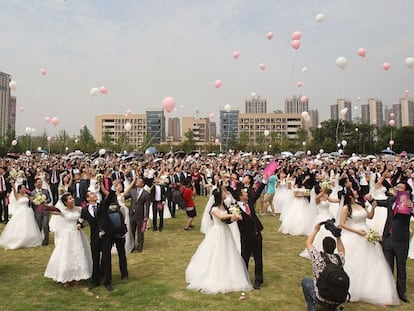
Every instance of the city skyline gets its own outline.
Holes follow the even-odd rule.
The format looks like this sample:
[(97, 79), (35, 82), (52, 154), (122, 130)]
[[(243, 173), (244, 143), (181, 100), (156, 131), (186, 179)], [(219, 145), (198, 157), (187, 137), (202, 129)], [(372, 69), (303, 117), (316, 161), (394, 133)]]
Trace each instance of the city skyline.
[[(29, 1), (18, 0), (2, 3), (0, 14), (2, 39), (0, 43), (1, 71), (10, 74), (17, 84), (17, 89), (11, 94), (17, 97), (16, 127), (17, 135), (23, 134), (26, 127), (35, 128), (34, 136), (46, 131), (51, 135), (64, 128), (71, 134), (77, 134), (84, 123), (93, 132), (95, 114), (124, 114), (129, 108), (134, 113), (143, 113), (148, 109), (162, 108), (162, 99), (170, 95), (176, 102), (176, 111), (164, 114), (166, 118), (190, 116), (208, 117), (212, 112), (215, 116), (215, 122), (219, 123), (219, 112), (226, 104), (243, 112), (245, 101), (252, 93), (267, 99), (267, 111), (283, 110), (284, 100), (301, 94), (309, 99), (309, 109), (318, 110), (320, 122), (329, 118), (330, 108), (340, 98), (351, 99), (354, 115), (361, 116), (361, 106), (373, 97), (380, 98), (385, 108), (397, 103), (407, 90), (414, 91), (414, 73), (405, 64), (406, 58), (414, 56), (413, 23), (411, 18), (414, 2), (407, 0), (391, 2), (383, 0), (354, 1), (276, 1), (264, 1), (257, 3), (245, 0), (222, 2), (194, 3), (186, 1), (124, 1), (121, 7), (117, 1)], [(298, 50), (291, 48), (293, 31), (300, 31), (302, 36)], [(91, 88), (105, 86), (108, 93), (90, 97)], [(43, 120), (47, 117), (59, 117), (60, 123), (56, 128)], [(347, 67), (340, 69), (335, 60), (342, 56), (347, 58)], [(365, 57), (358, 56), (357, 52), (361, 47), (367, 51)], [(219, 89), (213, 85), (218, 79), (223, 83)], [(389, 70), (382, 69), (385, 62), (390, 64)]]

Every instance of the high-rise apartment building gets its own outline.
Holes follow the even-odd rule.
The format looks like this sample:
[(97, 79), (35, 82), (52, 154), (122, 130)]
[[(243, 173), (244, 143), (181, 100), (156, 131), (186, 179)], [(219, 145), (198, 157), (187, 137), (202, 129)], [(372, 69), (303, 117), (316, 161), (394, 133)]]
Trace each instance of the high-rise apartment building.
[(234, 137), (238, 137), (238, 128), (239, 114), (239, 110), (220, 110), (220, 127), (221, 145), (222, 151), (227, 152), (228, 150), (228, 144), (230, 140)]
[(261, 96), (255, 95), (250, 98), (246, 99), (245, 100), (245, 113), (266, 113), (267, 111), (267, 100), (264, 98), (259, 97)]
[(147, 133), (150, 137), (150, 142), (154, 144), (160, 144), (160, 143), (165, 141), (165, 121), (164, 110), (162, 109), (152, 109), (146, 111), (146, 117), (147, 125), (146, 123), (147, 129)]
[(317, 128), (319, 124), (319, 114), (318, 110), (309, 110), (308, 112), (310, 119), (310, 120), (307, 125), (307, 127), (313, 128)]
[(308, 111), (309, 107), (309, 100), (308, 98), (304, 98), (303, 99), (301, 95), (297, 96), (299, 97), (293, 96), (293, 98), (289, 98), (285, 99), (285, 104), (284, 102), (285, 108), (285, 113), (288, 114), (295, 114), (299, 113), (299, 114), (305, 111)]
[(338, 100), (337, 98), (337, 103), (333, 105), (331, 105), (331, 119), (334, 120), (338, 120), (340, 116), (341, 111), (343, 111), (343, 109), (347, 108), (347, 111), (345, 115), (340, 118), (349, 121), (353, 120), (352, 119), (352, 104), (350, 100), (339, 98)]
[(401, 109), (401, 126), (414, 126), (414, 103), (413, 98), (403, 97), (405, 98), (400, 98), (399, 101)]
[[(182, 119), (183, 131), (183, 137), (187, 131), (188, 133), (188, 129), (193, 131), (194, 139), (197, 142), (202, 143), (206, 143), (210, 142), (211, 137), (210, 136), (210, 125), (209, 127), (210, 122), (209, 118), (199, 118), (187, 117), (183, 117)], [(184, 136), (182, 140), (185, 140)]]
[(176, 117), (172, 118), (168, 118), (168, 124), (167, 141), (171, 142), (175, 142), (179, 141), (181, 136), (181, 132), (180, 119)]
[[(9, 85), (11, 79), (11, 75), (1, 72), (0, 73), (0, 137), (4, 137), (9, 129), (12, 130), (15, 128), (15, 123), (12, 123), (10, 119), (11, 99), (11, 91)], [(15, 107), (15, 100), (14, 105)]]
[(376, 98), (369, 98), (367, 104), (361, 106), (361, 111), (362, 123), (364, 123), (381, 127), (384, 125), (383, 108), (382, 102), (380, 99)]

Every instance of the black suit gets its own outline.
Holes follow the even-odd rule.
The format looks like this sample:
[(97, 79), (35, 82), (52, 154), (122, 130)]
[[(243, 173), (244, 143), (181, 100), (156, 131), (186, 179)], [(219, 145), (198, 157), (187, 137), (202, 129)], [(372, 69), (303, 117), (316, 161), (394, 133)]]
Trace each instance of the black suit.
[[(151, 188), (151, 197), (153, 216), (153, 231), (157, 230), (157, 227), (161, 232), (163, 228), (164, 218), (163, 216), (164, 212), (164, 205), (166, 198), (166, 190), (164, 186), (159, 184), (153, 184)], [(157, 201), (156, 195), (157, 187), (159, 192), (160, 198), (159, 197)], [(157, 226), (157, 213), (160, 219), (159, 226)], [(158, 205), (162, 206), (161, 207), (160, 209)]]
[[(255, 213), (254, 206), (265, 186), (266, 185), (262, 183), (253, 195), (249, 197), (248, 202), (247, 202), (251, 212), (250, 216), (246, 214), (241, 205), (241, 215), (243, 219), (238, 222), (240, 232), (241, 242), (241, 255), (245, 262), (247, 269), (248, 267), (249, 260), (252, 254), (255, 262), (255, 284), (260, 285), (263, 281), (263, 269), (262, 246), (262, 238), (261, 231), (263, 230), (263, 226)], [(239, 202), (239, 206), (243, 203)]]
[(8, 222), (9, 215), (8, 214), (8, 198), (9, 194), (11, 191), (11, 186), (8, 180), (7, 181), (7, 176), (8, 175), (4, 174), (2, 180), (0, 178), (0, 182), (4, 183), (0, 186), (0, 221)]
[(394, 269), (394, 258), (397, 266), (397, 291), (400, 297), (405, 297), (406, 289), (406, 260), (408, 255), (410, 232), (410, 219), (412, 215), (398, 214), (394, 215), (393, 209), (395, 200), (395, 196), (389, 199), (389, 204), (380, 204), (388, 207), (388, 214), (383, 233), (383, 247), (384, 255), (393, 273)]
[(90, 184), (90, 180), (88, 179), (82, 179), (77, 182), (72, 183), (68, 190), (71, 193), (75, 200), (75, 205), (80, 206), (84, 206), (84, 205), (86, 201), (86, 196)]
[(177, 183), (175, 175), (169, 175), (168, 178), (168, 184), (166, 187), (166, 198), (168, 202), (168, 206), (170, 213), (173, 218), (175, 218), (176, 206), (176, 205), (172, 199), (173, 196), (172, 196), (175, 186), (176, 182)]
[(130, 222), (131, 226), (132, 236), (133, 234), (134, 246), (135, 244), (135, 235), (137, 234), (138, 241), (137, 242), (137, 248), (138, 252), (142, 252), (143, 248), (144, 240), (144, 233), (141, 229), (143, 228), (144, 224), (147, 220), (149, 215), (150, 198), (150, 194), (142, 188), (143, 189), (136, 188), (132, 188), (129, 193), (125, 197), (126, 199), (131, 198), (131, 205), (129, 209)]
[(50, 188), (52, 196), (53, 201), (53, 205), (55, 205), (57, 203), (59, 196), (58, 189), (61, 177), (61, 175), (62, 171), (52, 169), (48, 171), (49, 181)]
[[(104, 285), (110, 285), (112, 281), (111, 251), (112, 244), (110, 232), (112, 231), (108, 228), (108, 214), (109, 200), (105, 200), (102, 204), (96, 204), (96, 214), (93, 216), (93, 209), (89, 204), (81, 210), (81, 219), (86, 220), (90, 226), (90, 243), (93, 263), (92, 282), (97, 287), (100, 283), (101, 276), (105, 276)], [(114, 191), (111, 191), (108, 197), (114, 195)]]

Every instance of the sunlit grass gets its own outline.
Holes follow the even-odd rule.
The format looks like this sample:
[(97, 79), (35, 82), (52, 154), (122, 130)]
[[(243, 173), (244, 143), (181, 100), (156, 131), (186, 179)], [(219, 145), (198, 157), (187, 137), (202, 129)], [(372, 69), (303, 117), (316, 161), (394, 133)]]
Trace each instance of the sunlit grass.
[[(149, 229), (145, 236), (144, 252), (128, 255), (129, 280), (121, 280), (117, 257), (113, 255), (113, 281), (114, 291), (108, 292), (103, 286), (89, 291), (89, 281), (81, 282), (80, 287), (64, 289), (62, 285), (42, 277), (54, 245), (32, 249), (26, 249), (11, 251), (0, 250), (0, 310), (218, 310), (290, 310), (305, 310), (306, 308), (300, 284), (302, 277), (311, 275), (311, 262), (298, 256), (304, 247), (305, 237), (298, 237), (282, 235), (277, 230), (280, 224), (277, 217), (261, 217), (265, 227), (263, 232), (264, 242), (264, 284), (260, 290), (247, 293), (247, 299), (243, 301), (239, 300), (240, 292), (216, 295), (208, 295), (186, 289), (184, 273), (189, 260), (204, 236), (199, 231), (199, 226), (206, 199), (202, 197), (196, 199), (198, 215), (195, 221), (196, 230), (192, 231), (183, 231), (186, 218), (184, 211), (177, 211), (177, 218), (165, 220), (164, 231), (160, 233)], [(414, 301), (414, 260), (408, 260), (408, 274), (407, 293), (410, 300)], [(348, 303), (345, 310), (379, 310), (381, 306), (358, 303)], [(396, 307), (389, 307), (394, 310), (412, 310), (411, 305), (403, 304)], [(5, 227), (1, 223), (0, 231)]]

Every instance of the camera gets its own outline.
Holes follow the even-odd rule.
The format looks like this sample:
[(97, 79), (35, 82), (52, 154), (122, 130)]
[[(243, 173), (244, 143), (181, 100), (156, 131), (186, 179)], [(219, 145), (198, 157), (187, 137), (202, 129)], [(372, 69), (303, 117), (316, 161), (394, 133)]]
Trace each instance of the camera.
[(333, 218), (331, 219), (330, 219), (320, 223), (320, 225), (324, 225), (326, 230), (328, 230), (332, 233), (334, 237), (338, 237), (337, 238), (341, 236), (341, 229), (336, 226), (335, 223), (335, 219)]

